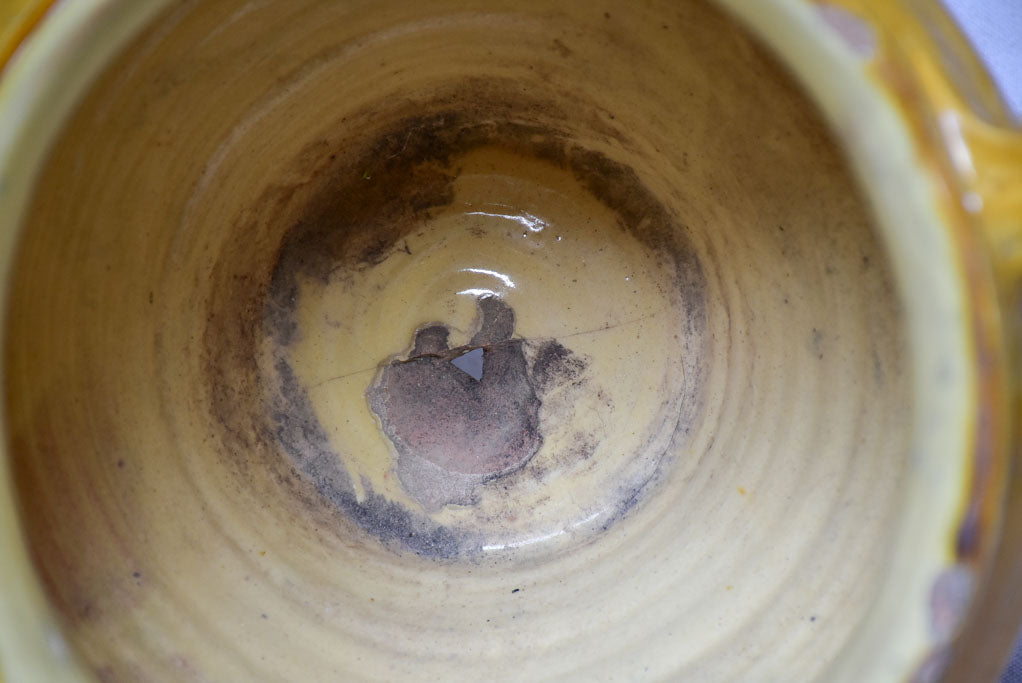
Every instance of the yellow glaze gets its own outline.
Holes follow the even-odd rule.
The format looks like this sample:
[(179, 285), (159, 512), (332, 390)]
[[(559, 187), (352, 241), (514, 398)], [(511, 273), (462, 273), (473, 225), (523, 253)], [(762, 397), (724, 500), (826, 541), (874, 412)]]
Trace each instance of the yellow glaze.
[[(0, 243), (6, 292), (2, 350), (6, 449), (0, 511), (4, 620), (0, 625), (0, 672), (13, 680), (597, 680), (932, 680), (995, 677), (1022, 608), (1003, 591), (1018, 580), (1009, 560), (1022, 546), (1022, 487), (1011, 486), (1014, 314), (1022, 260), (1022, 144), (991, 85), (948, 18), (931, 2), (864, 0), (553, 5), (542, 2), (136, 2), (84, 0), (59, 6), (16, 54), (13, 48), (48, 4), (16, 2), (0, 41), (0, 61), (14, 53), (0, 86), (0, 113), (28, 104), (31, 116), (0, 118)], [(472, 352), (484, 359), (478, 378), (454, 362)], [(489, 461), (454, 451), (465, 442), (484, 452), (496, 443)], [(752, 35), (773, 48), (801, 88)]]

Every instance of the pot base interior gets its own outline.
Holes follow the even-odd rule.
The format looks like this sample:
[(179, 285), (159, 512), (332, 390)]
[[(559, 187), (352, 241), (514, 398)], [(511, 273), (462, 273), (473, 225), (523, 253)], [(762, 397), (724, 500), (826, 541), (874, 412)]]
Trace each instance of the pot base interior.
[(822, 671), (861, 620), (884, 572), (907, 456), (910, 410), (901, 314), (882, 248), (843, 160), (812, 106), (769, 57), (727, 18), (698, 2), (553, 8), (543, 3), (332, 3), (191, 3), (170, 11), (109, 68), (71, 120), (43, 172), (18, 254), (6, 328), (8, 437), (29, 545), (73, 644), (100, 678), (262, 679), (566, 677), (806, 679)]

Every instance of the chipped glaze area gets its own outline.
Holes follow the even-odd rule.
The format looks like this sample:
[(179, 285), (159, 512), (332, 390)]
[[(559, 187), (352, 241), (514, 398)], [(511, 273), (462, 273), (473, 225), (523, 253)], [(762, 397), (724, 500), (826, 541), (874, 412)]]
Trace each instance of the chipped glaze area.
[(436, 324), (416, 331), (415, 344), (408, 358), (396, 360), (383, 367), (367, 393), (373, 413), (380, 419), (383, 431), (398, 450), (397, 471), (404, 488), (429, 511), (451, 503), (471, 504), (475, 484), (497, 478), (523, 466), (543, 444), (539, 429), (539, 399), (524, 352), (524, 341), (510, 339), (514, 328), (514, 311), (497, 297), (487, 295), (477, 300), (480, 327), (466, 346), (452, 350), (447, 346), (448, 328)]
[[(495, 296), (484, 296), (476, 301), (479, 312), (479, 329), (464, 347), (450, 349), (447, 344), (449, 330), (442, 325), (432, 325), (416, 332), (414, 346), (407, 359), (393, 361), (382, 368), (368, 393), (371, 408), (380, 420), (384, 431), (402, 455), (424, 459), (453, 474), (475, 475), (486, 478), (502, 475), (523, 465), (536, 452), (542, 441), (537, 431), (540, 401), (531, 380), (522, 340), (513, 340), (514, 314), (510, 307)], [(478, 359), (478, 369), (466, 359)]]

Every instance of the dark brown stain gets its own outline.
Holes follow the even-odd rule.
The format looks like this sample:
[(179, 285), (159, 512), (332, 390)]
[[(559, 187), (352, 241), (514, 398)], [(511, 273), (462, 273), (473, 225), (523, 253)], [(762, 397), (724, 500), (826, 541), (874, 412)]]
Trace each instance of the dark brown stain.
[[(406, 108), (418, 112), (398, 119), (370, 142), (351, 145), (353, 152), (344, 156), (322, 154), (326, 165), (319, 173), (327, 178), (320, 192), (310, 200), (280, 245), (270, 289), (269, 324), (278, 331), (278, 341), (284, 343), (294, 331), (287, 312), (293, 309), (298, 275), (323, 281), (342, 267), (372, 267), (394, 252), (400, 239), (453, 200), (453, 183), (457, 176), (456, 160), (479, 148), (493, 147), (544, 160), (569, 171), (599, 200), (619, 214), (621, 226), (651, 248), (676, 259), (684, 279), (701, 280), (701, 270), (692, 252), (678, 237), (678, 222), (646, 187), (631, 167), (573, 143), (571, 131), (554, 126), (549, 119), (561, 120), (568, 115), (551, 102), (538, 101), (517, 93), (514, 82), (472, 80), (432, 101), (410, 103)], [(626, 147), (627, 139), (621, 130), (596, 116), (586, 122), (606, 138)], [(369, 112), (354, 119), (372, 118)]]
[(272, 408), (273, 437), (299, 471), (292, 470), (296, 478), (309, 480), (316, 491), (363, 530), (387, 544), (406, 548), (418, 554), (438, 558), (446, 558), (476, 554), (481, 548), (481, 538), (461, 533), (435, 523), (428, 516), (415, 512), (376, 493), (368, 482), (362, 482), (365, 495), (360, 501), (338, 456), (332, 449), (327, 434), (319, 422), (306, 392), (285, 360), (279, 358), (276, 365), (277, 378), (281, 383)]
[(558, 383), (571, 382), (577, 382), (587, 367), (585, 360), (577, 356), (556, 340), (552, 340), (542, 344), (538, 350), (536, 358), (533, 363), (532, 374), (537, 387), (542, 391)]
[[(367, 400), (397, 452), (396, 471), (406, 490), (428, 510), (447, 504), (467, 504), (474, 501), (476, 486), (520, 469), (533, 457), (543, 443), (539, 414), (543, 395), (558, 384), (576, 381), (588, 364), (556, 341), (540, 341), (535, 352), (525, 353), (530, 341), (512, 337), (515, 325), (514, 311), (504, 301), (492, 296), (478, 299), (480, 327), (467, 346), (448, 348), (449, 330), (442, 324), (432, 324), (417, 330), (409, 358), (398, 358), (383, 366), (367, 392)], [(454, 366), (453, 361), (471, 351), (482, 352), (482, 375), (476, 378)], [(423, 461), (435, 467), (423, 466)]]
[(567, 58), (573, 55), (574, 51), (572, 50), (559, 39), (554, 39), (550, 48), (563, 58)]
[[(447, 349), (446, 332), (441, 326), (430, 326), (416, 334), (413, 355), (406, 360), (396, 360), (384, 366), (367, 393), (370, 405), (401, 457), (413, 456), (425, 459), (445, 471), (485, 477), (498, 476), (523, 465), (540, 447), (542, 440), (539, 430), (539, 399), (530, 377), (524, 351), (524, 340), (511, 338), (514, 327), (514, 313), (508, 305), (496, 297), (484, 297), (477, 302), (481, 319), (480, 328), (466, 347)], [(483, 352), (482, 375), (478, 380), (453, 365), (452, 360), (475, 348)]]

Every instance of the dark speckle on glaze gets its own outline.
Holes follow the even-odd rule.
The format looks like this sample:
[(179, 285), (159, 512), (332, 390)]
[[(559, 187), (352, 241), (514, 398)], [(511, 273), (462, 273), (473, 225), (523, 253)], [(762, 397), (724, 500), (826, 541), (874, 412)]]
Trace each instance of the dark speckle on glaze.
[(536, 384), (541, 389), (545, 389), (559, 382), (573, 382), (587, 367), (585, 361), (574, 354), (557, 341), (548, 341), (540, 346), (531, 371)]

